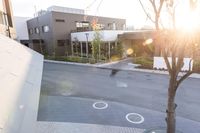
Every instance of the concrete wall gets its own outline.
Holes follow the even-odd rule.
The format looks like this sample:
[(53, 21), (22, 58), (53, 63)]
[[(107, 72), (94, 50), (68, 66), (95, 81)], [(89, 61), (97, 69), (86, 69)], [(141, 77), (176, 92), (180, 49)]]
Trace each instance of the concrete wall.
[(40, 88), (42, 76), (43, 64), (43, 56), (24, 46), (15, 41), (8, 38), (0, 34), (0, 82), (1, 80), (0, 89), (0, 125), (1, 133), (35, 133), (35, 129), (37, 117), (38, 106), (39, 102)]

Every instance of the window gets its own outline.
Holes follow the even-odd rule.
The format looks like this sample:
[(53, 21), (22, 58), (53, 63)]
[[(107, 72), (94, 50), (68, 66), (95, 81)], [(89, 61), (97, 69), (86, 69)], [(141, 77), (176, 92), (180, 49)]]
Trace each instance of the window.
[(84, 27), (89, 27), (89, 22), (76, 22), (76, 26), (77, 28)]
[(65, 22), (65, 20), (63, 19), (57, 19), (54, 21), (59, 22)]
[(66, 41), (64, 40), (57, 40), (57, 46), (61, 46), (59, 47), (65, 46)]
[(31, 29), (33, 28), (29, 29), (29, 34), (33, 34), (33, 29)]
[(40, 32), (39, 28), (37, 26), (35, 29), (35, 34), (39, 34)]
[(83, 22), (76, 22), (76, 25), (77, 31), (88, 31), (89, 29), (90, 23), (85, 21)]
[(45, 32), (49, 32), (49, 26), (45, 25), (46, 26), (42, 26), (42, 31)]

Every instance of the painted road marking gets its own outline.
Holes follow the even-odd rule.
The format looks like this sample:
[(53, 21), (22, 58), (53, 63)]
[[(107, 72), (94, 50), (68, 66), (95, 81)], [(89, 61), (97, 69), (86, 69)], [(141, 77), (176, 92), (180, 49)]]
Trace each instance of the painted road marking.
[(144, 117), (141, 115), (137, 113), (128, 113), (126, 116), (126, 120), (131, 123), (136, 124), (140, 124), (144, 122)]

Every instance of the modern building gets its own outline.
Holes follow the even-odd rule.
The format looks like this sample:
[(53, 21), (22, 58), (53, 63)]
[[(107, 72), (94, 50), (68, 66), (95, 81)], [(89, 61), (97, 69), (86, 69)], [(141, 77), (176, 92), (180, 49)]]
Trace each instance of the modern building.
[(120, 40), (120, 43), (121, 41), (125, 51), (128, 51), (128, 49), (132, 49), (134, 51), (131, 54), (131, 56), (142, 56), (144, 54), (148, 54), (148, 55), (153, 57), (155, 53), (156, 54), (160, 54), (159, 53), (156, 48), (156, 50), (149, 48), (152, 46), (144, 44), (147, 43), (153, 43), (154, 37), (155, 36), (154, 33), (156, 33), (152, 30), (137, 30), (130, 32), (126, 32), (122, 34), (119, 34), (118, 36), (118, 40)]
[(118, 45), (123, 45), (121, 44), (120, 43), (120, 39), (119, 41), (118, 35), (126, 33), (131, 31), (119, 30), (102, 30), (98, 31), (93, 31), (77, 32), (71, 33), (71, 47), (72, 55), (84, 57), (90, 57), (92, 54), (92, 43), (95, 38), (95, 37), (98, 33), (100, 41), (100, 45), (98, 47), (98, 53), (100, 54), (99, 57), (102, 55), (103, 56), (107, 59), (111, 59), (113, 57), (111, 56), (116, 56), (117, 52), (116, 50)]
[(12, 10), (11, 1), (9, 0), (1, 0), (0, 3), (0, 34), (2, 34), (14, 39), (16, 39), (16, 32), (14, 27), (15, 27), (13, 20), (13, 14)]
[(29, 47), (30, 42), (29, 39), (28, 30), (27, 26), (26, 21), (30, 19), (31, 18), (26, 17), (22, 17), (14, 16), (14, 20), (16, 29), (16, 40), (22, 44), (23, 44), (28, 47)]
[(71, 43), (71, 33), (90, 31), (94, 31), (94, 26), (99, 30), (101, 31), (106, 30), (114, 31), (123, 30), (125, 29), (126, 21), (125, 19), (112, 18), (96, 16), (86, 15), (83, 10), (79, 9), (66, 8), (62, 7), (53, 6), (49, 8), (48, 7), (47, 11), (43, 11), (38, 13), (37, 16), (27, 21), (27, 25), (29, 33), (29, 36), (31, 43), (30, 47), (37, 51), (42, 53), (44, 54), (46, 53), (50, 55), (72, 55), (73, 51), (70, 50), (72, 50)]

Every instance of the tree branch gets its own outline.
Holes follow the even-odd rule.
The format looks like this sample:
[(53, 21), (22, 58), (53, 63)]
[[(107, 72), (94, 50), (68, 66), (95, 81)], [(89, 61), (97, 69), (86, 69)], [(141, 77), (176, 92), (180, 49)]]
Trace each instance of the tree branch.
[[(180, 47), (180, 52), (179, 52), (177, 64), (176, 63), (177, 69), (177, 73), (175, 74), (179, 75), (178, 74), (181, 70), (182, 66), (183, 68), (184, 62), (184, 55), (186, 47), (184, 44), (181, 49)], [(181, 43), (180, 41), (179, 43)], [(190, 69), (189, 70), (190, 72)]]
[(164, 3), (164, 0), (160, 0), (160, 5), (158, 10), (157, 13), (160, 14), (162, 7)]
[(152, 16), (149, 16), (149, 15), (145, 9), (143, 3), (142, 4), (141, 0), (139, 0), (141, 6), (144, 12), (149, 19), (154, 23), (156, 22), (150, 17)]
[(188, 72), (180, 78), (177, 82), (177, 86), (176, 91), (177, 89), (182, 82), (192, 74), (196, 72), (194, 71), (190, 71)]
[(155, 0), (149, 0), (153, 7), (156, 18), (158, 14), (157, 8), (155, 2)]

